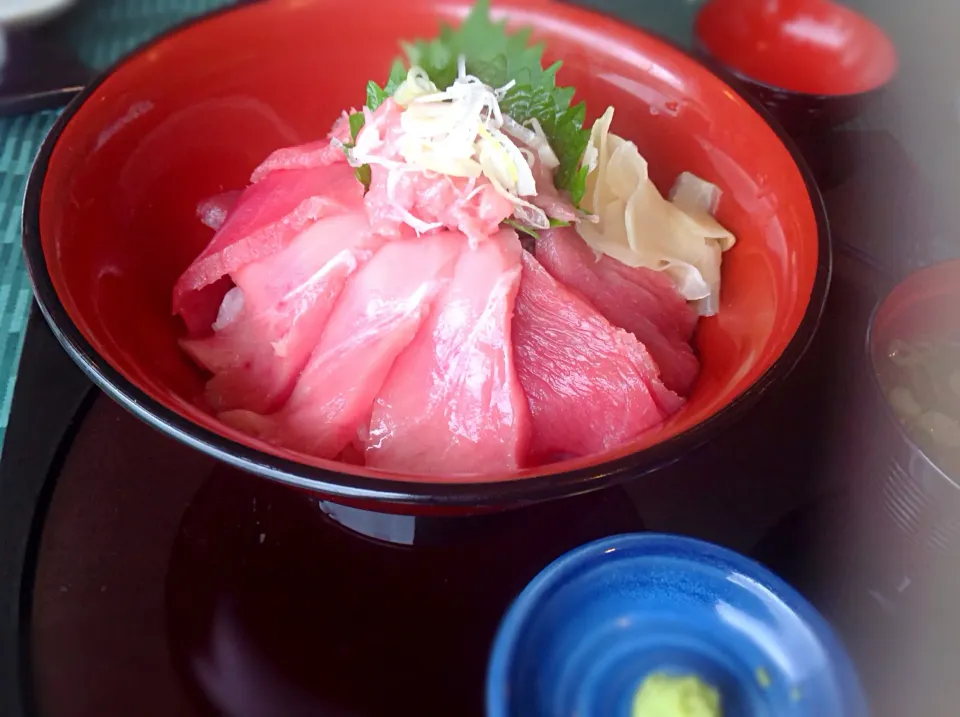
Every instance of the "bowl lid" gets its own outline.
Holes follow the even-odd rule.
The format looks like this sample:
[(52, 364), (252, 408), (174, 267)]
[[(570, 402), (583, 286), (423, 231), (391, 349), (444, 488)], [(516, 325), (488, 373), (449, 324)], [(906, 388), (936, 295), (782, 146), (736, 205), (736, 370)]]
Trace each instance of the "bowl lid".
[(708, 0), (699, 11), (695, 23), (696, 40), (703, 49), (741, 77), (764, 87), (822, 99), (858, 95), (875, 91), (889, 83), (898, 72), (899, 59), (896, 47), (884, 30), (864, 15), (845, 5), (829, 0), (790, 0), (766, 3), (737, 0)]
[(719, 693), (724, 717), (755, 715), (860, 717), (867, 714), (866, 700), (851, 661), (829, 625), (807, 601), (774, 574), (742, 555), (699, 540), (663, 534), (625, 534), (588, 544), (566, 554), (543, 570), (520, 595), (502, 622), (492, 652), (487, 681), (487, 714), (491, 717), (551, 715), (629, 715), (635, 694), (649, 674), (661, 672), (699, 677)]

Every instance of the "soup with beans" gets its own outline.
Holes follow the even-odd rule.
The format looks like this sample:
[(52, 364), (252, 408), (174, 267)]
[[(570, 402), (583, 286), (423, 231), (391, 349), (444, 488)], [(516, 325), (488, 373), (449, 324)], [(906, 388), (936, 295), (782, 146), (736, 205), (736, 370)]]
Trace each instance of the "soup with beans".
[(960, 477), (960, 337), (944, 338), (921, 337), (915, 340), (895, 339), (886, 345), (876, 362), (879, 379), (887, 399), (899, 419), (915, 442), (940, 469), (952, 476)]

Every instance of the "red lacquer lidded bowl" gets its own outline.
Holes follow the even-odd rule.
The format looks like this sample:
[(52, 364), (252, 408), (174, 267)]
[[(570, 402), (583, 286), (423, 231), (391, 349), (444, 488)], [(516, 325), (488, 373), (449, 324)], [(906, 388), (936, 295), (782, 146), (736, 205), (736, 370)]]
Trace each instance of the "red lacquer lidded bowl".
[(866, 109), (898, 72), (898, 58), (895, 46), (883, 30), (869, 19), (852, 9), (831, 0), (709, 0), (698, 13), (695, 24), (695, 41), (697, 50), (734, 73), (757, 98), (792, 132), (801, 132), (827, 128), (851, 120)]
[(733, 85), (668, 42), (607, 17), (551, 0), (517, 0), (494, 4), (494, 12), (516, 26), (532, 25), (534, 39), (546, 42), (546, 61), (564, 60), (559, 79), (587, 102), (589, 123), (610, 104), (617, 108), (616, 133), (635, 141), (650, 164), (652, 178), (664, 192), (684, 170), (717, 184), (723, 192), (717, 218), (737, 235), (738, 243), (724, 258), (720, 314), (701, 321), (695, 340), (703, 371), (687, 405), (662, 429), (602, 454), (481, 480), (400, 475), (308, 457), (268, 445), (227, 427), (192, 403), (205, 378), (176, 345), (182, 329), (170, 311), (170, 293), (176, 279), (210, 239), (195, 213), (200, 200), (246, 184), (251, 172), (272, 150), (321, 138), (343, 108), (362, 105), (368, 79), (384, 80), (402, 39), (434, 35), (442, 22), (458, 22), (471, 8), (467, 2), (369, 0), (359, 23), (356, 8), (335, 0), (271, 0), (232, 7), (174, 29), (109, 69), (66, 109), (44, 144), (30, 178), (24, 213), (24, 249), (38, 302), (65, 349), (100, 387), (143, 420), (184, 442), (237, 467), (350, 504), (387, 511), (457, 511), (509, 507), (592, 490), (652, 471), (735, 426), (737, 417), (797, 363), (815, 331), (826, 294), (830, 268), (829, 238), (820, 196), (792, 144), (756, 103), (739, 95)]

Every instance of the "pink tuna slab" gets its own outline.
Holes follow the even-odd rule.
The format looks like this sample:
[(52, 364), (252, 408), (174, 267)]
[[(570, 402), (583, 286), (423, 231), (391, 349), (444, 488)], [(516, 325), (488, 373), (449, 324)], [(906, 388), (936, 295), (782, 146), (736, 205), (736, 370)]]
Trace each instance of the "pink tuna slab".
[(634, 334), (650, 353), (658, 367), (663, 384), (680, 395), (689, 395), (699, 373), (699, 363), (689, 343), (697, 318), (696, 313), (675, 289), (669, 278), (649, 269), (628, 267), (605, 255), (598, 261), (594, 253), (573, 228), (560, 228), (544, 232), (536, 242), (536, 258), (553, 277), (585, 299), (613, 324)]
[(266, 416), (248, 411), (230, 411), (219, 415), (225, 423), (270, 442), (314, 456), (332, 459), (358, 438), (358, 431), (366, 432), (375, 399), (398, 355), (413, 339), (437, 296), (449, 281), (459, 254), (466, 245), (466, 238), (460, 233), (442, 232), (419, 238), (387, 243), (349, 280), (307, 365), (304, 369), (287, 403), (277, 412)]
[(366, 452), (367, 466), (420, 475), (470, 475), (516, 471), (525, 464), (530, 428), (529, 408), (517, 376), (511, 334), (512, 317), (521, 274), (521, 247), (515, 231), (502, 231), (460, 256), (452, 281), (413, 342), (397, 360), (374, 405)]
[(224, 307), (229, 312), (229, 301), (243, 302), (233, 317), (220, 317), (229, 321), (207, 338), (182, 340), (181, 345), (199, 363), (216, 375), (207, 383), (206, 400), (216, 412), (242, 408), (258, 413), (268, 413), (277, 409), (289, 396), (295, 381), (318, 343), (329, 316), (349, 276), (382, 245), (383, 239), (372, 235), (364, 214), (348, 214), (321, 220), (299, 235), (288, 247), (273, 255), (236, 271), (233, 276), (236, 286), (227, 297)]
[(254, 171), (251, 178), (251, 183), (258, 183), (272, 173), (280, 170), (307, 169), (320, 167), (340, 163), (346, 163), (346, 156), (343, 149), (332, 144), (329, 139), (324, 139), (297, 146), (278, 149), (272, 153)]
[(199, 322), (189, 315), (192, 304), (189, 299), (192, 295), (246, 265), (275, 253), (287, 245), (308, 226), (321, 217), (362, 209), (362, 185), (355, 180), (352, 168), (344, 163), (313, 168), (273, 172), (258, 183), (247, 188), (238, 199), (227, 219), (210, 243), (178, 279), (173, 291), (173, 312), (182, 315), (189, 328), (195, 329)]
[(513, 333), (518, 374), (530, 406), (533, 426), (531, 462), (539, 463), (602, 452), (658, 426), (682, 405), (683, 400), (660, 382), (655, 365), (643, 345), (632, 335), (613, 326), (591, 306), (560, 284), (528, 253), (524, 253), (522, 279), (516, 303)]

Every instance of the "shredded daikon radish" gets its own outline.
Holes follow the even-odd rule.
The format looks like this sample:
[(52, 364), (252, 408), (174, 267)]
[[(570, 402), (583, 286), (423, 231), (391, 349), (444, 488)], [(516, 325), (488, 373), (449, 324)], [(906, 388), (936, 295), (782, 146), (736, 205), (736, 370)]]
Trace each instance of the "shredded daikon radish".
[(530, 122), (532, 129), (519, 124), (506, 115), (504, 119), (503, 132), (519, 140), (536, 152), (537, 156), (543, 165), (550, 170), (558, 167), (560, 163), (538, 121), (534, 117)]

